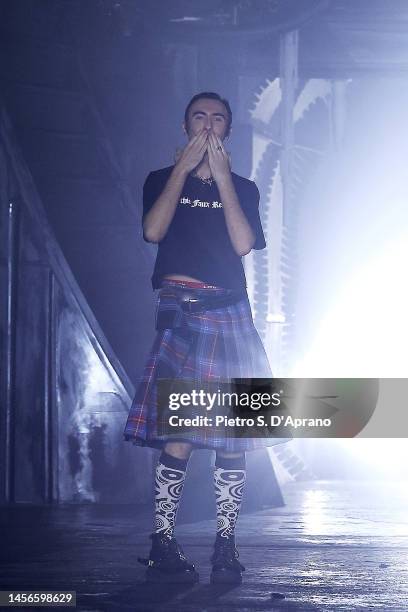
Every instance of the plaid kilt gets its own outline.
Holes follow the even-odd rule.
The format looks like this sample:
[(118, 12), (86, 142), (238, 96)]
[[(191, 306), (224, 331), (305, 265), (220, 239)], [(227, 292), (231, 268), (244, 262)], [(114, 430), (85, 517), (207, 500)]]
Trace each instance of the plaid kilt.
[[(186, 313), (180, 308), (177, 293), (180, 289), (180, 284), (165, 280), (159, 292), (155, 318), (172, 316), (173, 327), (158, 331), (148, 358), (130, 410), (124, 432), (124, 439), (138, 445), (162, 448), (167, 441), (184, 441), (192, 443), (195, 448), (219, 449), (228, 452), (242, 452), (286, 442), (291, 438), (268, 437), (236, 438), (223, 434), (223, 428), (211, 427), (192, 429), (187, 433), (158, 435), (157, 379), (192, 379), (196, 381), (224, 381), (233, 378), (271, 378), (272, 374), (266, 353), (261, 340), (254, 326), (249, 301), (246, 295), (238, 302), (232, 305), (196, 313)], [(225, 295), (228, 290), (217, 288), (189, 288), (189, 292), (198, 299), (204, 295)]]

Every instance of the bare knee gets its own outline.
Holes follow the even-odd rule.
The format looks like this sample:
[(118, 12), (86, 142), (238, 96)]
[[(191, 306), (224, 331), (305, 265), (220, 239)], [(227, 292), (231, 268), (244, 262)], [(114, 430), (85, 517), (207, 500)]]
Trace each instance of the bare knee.
[(190, 456), (192, 449), (192, 444), (185, 442), (167, 442), (164, 447), (165, 452), (170, 455), (177, 458), (182, 459), (186, 459)]

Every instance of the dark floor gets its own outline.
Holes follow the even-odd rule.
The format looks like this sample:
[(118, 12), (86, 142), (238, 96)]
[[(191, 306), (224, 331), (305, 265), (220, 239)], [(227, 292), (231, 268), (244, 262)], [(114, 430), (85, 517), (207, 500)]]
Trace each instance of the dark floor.
[(137, 556), (148, 554), (149, 512), (138, 512), (132, 507), (73, 506), (51, 509), (23, 507), (0, 509), (1, 525), (7, 524), (1, 539), (0, 590), (76, 590), (78, 610), (113, 610), (202, 612), (267, 610), (272, 611), (335, 611), (374, 610), (384, 612), (408, 611), (408, 492), (406, 482), (371, 482), (317, 481), (302, 483), (290, 483), (282, 490), (287, 506), (240, 517), (236, 535), (241, 559), (246, 568), (243, 586), (222, 588), (209, 586), (210, 556), (216, 520), (178, 526), (176, 534), (185, 551), (200, 571), (200, 584), (193, 587), (153, 587), (143, 583), (144, 567), (137, 562)]

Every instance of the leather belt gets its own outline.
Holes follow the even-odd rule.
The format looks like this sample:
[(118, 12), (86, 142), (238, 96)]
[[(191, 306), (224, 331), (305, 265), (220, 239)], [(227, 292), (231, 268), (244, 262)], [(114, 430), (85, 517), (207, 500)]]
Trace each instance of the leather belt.
[(193, 314), (226, 307), (237, 303), (247, 297), (246, 292), (233, 290), (223, 290), (217, 295), (204, 295), (193, 290), (186, 288), (180, 289), (164, 288), (159, 297), (158, 307), (156, 311), (156, 330), (160, 330), (178, 328), (185, 326), (184, 314)]
[(235, 304), (240, 301), (245, 297), (245, 294), (238, 292), (232, 292), (228, 295), (199, 297), (192, 297), (188, 291), (185, 293), (181, 294), (179, 298), (181, 307), (184, 312), (193, 313), (222, 308)]

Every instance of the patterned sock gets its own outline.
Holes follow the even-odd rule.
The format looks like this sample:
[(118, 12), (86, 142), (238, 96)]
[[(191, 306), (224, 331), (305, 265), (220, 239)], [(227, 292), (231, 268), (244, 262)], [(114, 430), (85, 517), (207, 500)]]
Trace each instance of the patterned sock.
[(234, 534), (235, 527), (241, 506), (246, 475), (245, 464), (246, 466), (245, 455), (235, 458), (230, 458), (220, 457), (217, 453), (214, 474), (214, 481), (216, 497), (217, 519), (217, 536), (228, 538)]
[(156, 533), (160, 532), (172, 536), (175, 525), (177, 511), (183, 488), (188, 461), (188, 459), (179, 459), (168, 454), (163, 450), (161, 454), (156, 468), (155, 483), (155, 521), (154, 528)]

